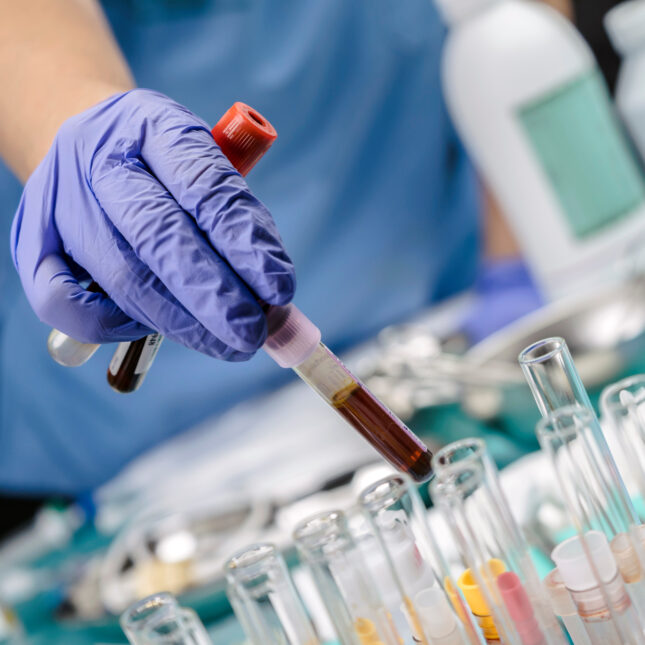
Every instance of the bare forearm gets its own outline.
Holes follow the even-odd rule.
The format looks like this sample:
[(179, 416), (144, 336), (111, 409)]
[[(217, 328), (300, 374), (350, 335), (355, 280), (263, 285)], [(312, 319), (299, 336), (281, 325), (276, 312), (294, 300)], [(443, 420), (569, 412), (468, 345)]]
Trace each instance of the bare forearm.
[(131, 89), (133, 80), (96, 0), (0, 0), (0, 154), (21, 180), (25, 180), (45, 155), (60, 125), (68, 118), (116, 92)]
[(483, 188), (484, 252), (485, 257), (492, 260), (497, 260), (519, 255), (521, 253), (517, 242), (502, 212), (500, 205), (492, 194), (488, 189)]

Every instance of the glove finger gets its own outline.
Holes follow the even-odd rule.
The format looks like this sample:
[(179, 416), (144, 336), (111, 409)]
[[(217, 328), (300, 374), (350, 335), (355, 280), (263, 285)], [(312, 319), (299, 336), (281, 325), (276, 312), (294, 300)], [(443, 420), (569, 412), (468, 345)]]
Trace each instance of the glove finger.
[(221, 257), (214, 251), (194, 222), (177, 204), (172, 197), (147, 170), (143, 164), (132, 162), (127, 165), (103, 166), (92, 179), (96, 196), (104, 211), (137, 256), (163, 284), (196, 320), (223, 343), (242, 353), (253, 353), (260, 347), (266, 338), (266, 319), (254, 297)]
[(63, 258), (57, 255), (49, 255), (42, 258), (34, 273), (33, 287), (28, 295), (33, 308), (42, 321), (62, 331), (78, 341), (88, 343), (101, 343), (133, 340), (151, 333), (151, 329), (127, 316), (110, 298), (100, 293), (91, 292), (81, 287)]
[(149, 328), (128, 316), (107, 296), (91, 292), (81, 287), (74, 272), (64, 257), (62, 241), (55, 230), (45, 225), (42, 220), (46, 213), (40, 193), (36, 191), (34, 196), (28, 189), (37, 170), (27, 184), (11, 228), (11, 247), (12, 257), (30, 304), (41, 321), (54, 327), (81, 342), (96, 343), (137, 339), (150, 332)]
[(190, 113), (177, 111), (177, 115), (170, 118), (153, 120), (143, 143), (141, 152), (146, 163), (152, 172), (169, 191), (184, 210), (194, 217), (199, 227), (206, 235), (213, 246), (257, 296), (271, 304), (286, 304), (292, 299), (295, 289), (295, 273), (293, 265), (286, 252), (274, 221), (265, 206), (251, 194), (245, 181), (233, 167), (214, 141), (207, 125)]
[[(134, 319), (142, 321), (150, 328), (159, 332), (166, 337), (187, 347), (216, 358), (234, 362), (248, 360), (254, 354), (237, 351), (212, 334), (195, 318), (186, 309), (140, 259), (112, 223), (106, 220), (105, 225), (112, 243), (112, 251), (109, 263), (101, 262), (92, 268), (92, 273), (121, 309)], [(90, 264), (91, 258), (85, 258), (83, 263)]]

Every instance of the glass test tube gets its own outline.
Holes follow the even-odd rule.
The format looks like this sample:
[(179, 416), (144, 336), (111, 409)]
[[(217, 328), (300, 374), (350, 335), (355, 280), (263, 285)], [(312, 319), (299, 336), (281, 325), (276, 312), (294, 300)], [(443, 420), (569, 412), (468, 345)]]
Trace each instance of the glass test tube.
[(147, 642), (151, 645), (212, 645), (211, 639), (196, 613), (192, 609), (181, 607), (176, 615), (161, 616), (152, 623), (147, 631)]
[(617, 532), (626, 531), (640, 523), (603, 433), (564, 339), (555, 337), (540, 341), (528, 347), (519, 354), (519, 362), (542, 416), (545, 417), (564, 407), (572, 405), (588, 409), (591, 416), (584, 448), (590, 459), (597, 464), (593, 475), (597, 477), (597, 487), (606, 498), (609, 505), (605, 510), (616, 527)]
[(213, 645), (198, 616), (192, 609), (180, 607), (175, 597), (165, 591), (147, 597), (135, 603), (122, 614), (120, 621), (123, 630), (132, 645)]
[(574, 645), (591, 645), (591, 641), (584, 624), (578, 613), (578, 611), (568, 590), (562, 580), (560, 574), (556, 566), (544, 579), (544, 585), (550, 598), (553, 611), (556, 616), (560, 617)]
[[(634, 497), (639, 497), (642, 502), (645, 498), (645, 375), (637, 375), (622, 380), (605, 388), (601, 395), (600, 404), (603, 421), (614, 438), (613, 446), (618, 458), (619, 466), (623, 468), (623, 474)], [(632, 529), (632, 533), (640, 547), (640, 551), (632, 547), (632, 541), (621, 535), (615, 537), (612, 541), (611, 546), (623, 578), (628, 585), (628, 589), (642, 616), (645, 616), (645, 572), (641, 564), (644, 558), (645, 526), (641, 525)]]
[(227, 562), (225, 569), (227, 584), (227, 594), (236, 615), (251, 645), (318, 645), (319, 642), (308, 616), (291, 580), (284, 560), (274, 545), (266, 543), (252, 545), (238, 552)]
[[(551, 457), (565, 500), (569, 517), (584, 543), (584, 532), (595, 529), (602, 530), (610, 540), (628, 582), (635, 582), (635, 571), (644, 571), (645, 555), (641, 539), (642, 528), (636, 512), (565, 342), (562, 338), (549, 338), (529, 346), (519, 356), (520, 364), (544, 419), (538, 425), (538, 438), (543, 448)], [(645, 602), (639, 599), (644, 595), (638, 588), (632, 587), (645, 623)]]
[(120, 618), (121, 627), (132, 645), (147, 645), (147, 631), (152, 624), (161, 617), (168, 616), (175, 616), (180, 609), (179, 605), (175, 597), (167, 592), (160, 592), (146, 597), (136, 602), (123, 612)]
[(337, 636), (342, 645), (400, 645), (400, 638), (391, 616), (381, 598), (361, 552), (350, 533), (345, 515), (340, 510), (318, 514), (298, 524), (294, 532), (294, 538), (302, 561), (310, 571), (336, 631)]
[(360, 504), (385, 554), (391, 577), (399, 588), (403, 602), (403, 610), (416, 641), (428, 645), (481, 645), (482, 639), (469, 612), (456, 613), (446, 587), (448, 579), (452, 581), (451, 589), (457, 588), (454, 581), (426, 521), (426, 510), (416, 488), (407, 477), (399, 475), (393, 475), (377, 482), (362, 491), (359, 497)]
[(530, 557), (528, 546), (515, 520), (499, 483), (497, 470), (486, 450), (484, 442), (477, 439), (466, 439), (448, 445), (435, 455), (434, 464), (436, 478), (430, 488), (433, 499), (445, 516), (468, 568), (459, 581), (474, 614), (481, 617), (480, 623), (487, 638), (494, 640), (498, 637), (505, 641), (529, 645), (564, 645), (566, 638), (551, 609), (551, 605)]
[(626, 481), (632, 484), (633, 491), (645, 501), (645, 376), (641, 374), (629, 377), (606, 387), (602, 392), (600, 399), (600, 407), (603, 421), (607, 423), (614, 436), (616, 446), (622, 459), (620, 463), (626, 470), (623, 474)]
[(583, 538), (575, 536), (559, 544), (552, 553), (552, 558), (558, 568), (559, 573), (577, 608), (579, 615), (585, 624), (586, 630), (593, 645), (618, 645), (641, 644), (645, 642), (643, 629), (620, 574), (614, 557), (605, 534), (599, 531), (588, 531)]
[(145, 645), (146, 641), (142, 640), (147, 629), (157, 616), (164, 615), (174, 615), (180, 609), (176, 599), (172, 594), (165, 592), (161, 592), (149, 596), (142, 599), (133, 604), (121, 615), (120, 620), (121, 627), (132, 645)]

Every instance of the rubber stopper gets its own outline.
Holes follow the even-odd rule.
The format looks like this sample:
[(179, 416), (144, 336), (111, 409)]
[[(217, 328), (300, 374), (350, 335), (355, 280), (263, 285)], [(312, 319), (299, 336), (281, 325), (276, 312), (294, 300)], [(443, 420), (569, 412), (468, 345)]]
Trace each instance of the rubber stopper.
[(258, 112), (243, 102), (235, 102), (211, 130), (212, 136), (230, 162), (242, 176), (246, 176), (277, 138), (277, 133), (272, 124)]

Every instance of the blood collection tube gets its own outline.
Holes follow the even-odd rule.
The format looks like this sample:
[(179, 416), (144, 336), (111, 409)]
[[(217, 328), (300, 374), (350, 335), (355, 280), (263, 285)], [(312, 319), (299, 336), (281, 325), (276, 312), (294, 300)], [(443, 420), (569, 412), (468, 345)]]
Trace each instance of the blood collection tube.
[[(244, 176), (250, 171), (277, 138), (277, 133), (271, 124), (252, 108), (240, 102), (235, 102), (212, 129), (213, 138), (234, 167)], [(112, 388), (122, 393), (134, 392), (141, 385), (154, 360), (163, 339), (161, 334), (155, 333), (138, 340), (119, 343), (108, 368), (107, 379)]]
[(429, 480), (432, 473), (431, 466), (432, 453), (408, 428), (373, 395), (321, 341), (320, 331), (293, 304), (282, 307), (272, 307), (267, 311), (268, 337), (263, 349), (282, 367), (291, 368), (351, 425), (395, 468), (406, 473), (418, 482)]

